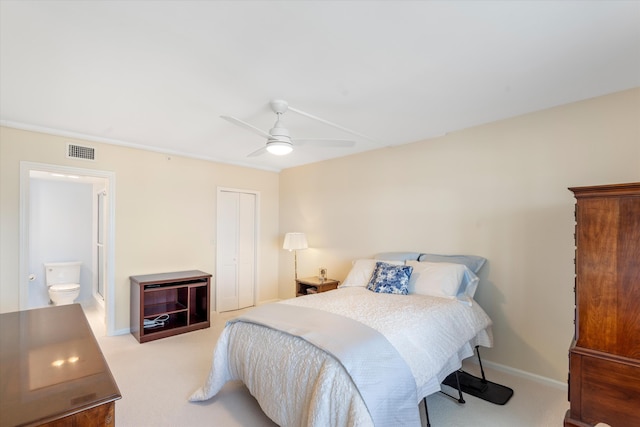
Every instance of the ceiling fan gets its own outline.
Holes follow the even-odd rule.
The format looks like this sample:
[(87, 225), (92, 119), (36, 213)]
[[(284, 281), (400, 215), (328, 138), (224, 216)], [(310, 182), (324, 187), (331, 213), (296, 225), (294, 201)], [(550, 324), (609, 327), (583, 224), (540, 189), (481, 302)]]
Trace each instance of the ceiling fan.
[(272, 128), (267, 132), (239, 119), (232, 116), (219, 116), (232, 123), (242, 127), (267, 139), (265, 146), (249, 154), (247, 157), (251, 157), (258, 156), (267, 152), (277, 155), (285, 155), (290, 153), (295, 146), (307, 144), (318, 144), (327, 147), (347, 147), (355, 145), (355, 141), (342, 139), (297, 138), (292, 138), (289, 131), (284, 125), (282, 121), (282, 115), (288, 110), (292, 111), (323, 123), (361, 137), (368, 139), (370, 138), (336, 124), (297, 109), (290, 107), (286, 101), (278, 99), (270, 102), (271, 109), (276, 113), (277, 117), (276, 121)]

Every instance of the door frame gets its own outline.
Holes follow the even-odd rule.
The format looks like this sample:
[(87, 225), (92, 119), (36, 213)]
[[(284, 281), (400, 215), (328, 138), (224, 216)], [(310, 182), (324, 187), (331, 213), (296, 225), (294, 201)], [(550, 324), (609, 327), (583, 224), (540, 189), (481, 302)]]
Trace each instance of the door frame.
[[(107, 196), (107, 188), (94, 192), (94, 212), (95, 228), (92, 241), (92, 248), (95, 252), (94, 265), (94, 281), (92, 291), (95, 299), (104, 309), (106, 288), (106, 272), (104, 268), (107, 264), (104, 252), (105, 247), (108, 248), (108, 244), (104, 230), (107, 218), (109, 218), (109, 214), (105, 209), (105, 199)], [(102, 293), (100, 288), (101, 280), (102, 282)]]
[(219, 255), (218, 245), (220, 244), (218, 237), (218, 231), (223, 225), (219, 222), (220, 196), (222, 192), (229, 192), (251, 194), (255, 196), (255, 233), (254, 262), (254, 274), (253, 305), (256, 306), (258, 299), (258, 289), (260, 257), (259, 243), (260, 221), (260, 191), (226, 187), (217, 187), (216, 196), (216, 264), (215, 287), (215, 312), (219, 314), (219, 298), (218, 273), (221, 262)]
[(24, 310), (28, 309), (29, 243), (30, 199), (30, 171), (37, 171), (86, 176), (106, 179), (106, 191), (109, 196), (107, 213), (106, 258), (107, 265), (105, 283), (106, 292), (104, 296), (106, 336), (116, 335), (115, 324), (115, 201), (116, 180), (115, 172), (66, 166), (24, 161), (20, 161), (20, 240), (19, 283), (20, 289), (19, 293), (20, 309)]

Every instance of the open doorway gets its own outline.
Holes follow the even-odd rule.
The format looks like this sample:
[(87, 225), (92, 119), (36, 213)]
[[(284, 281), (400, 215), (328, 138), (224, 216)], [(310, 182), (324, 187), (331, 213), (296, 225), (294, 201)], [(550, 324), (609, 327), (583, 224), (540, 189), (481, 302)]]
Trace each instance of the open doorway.
[[(20, 198), (20, 310), (48, 305), (43, 261), (61, 262), (60, 257), (71, 257), (84, 263), (81, 272), (81, 290), (77, 302), (97, 308), (102, 315), (106, 335), (115, 335), (114, 302), (114, 272), (115, 176), (113, 172), (28, 162), (21, 162)], [(54, 230), (62, 219), (74, 223), (65, 230)], [(55, 250), (59, 244), (61, 249)]]

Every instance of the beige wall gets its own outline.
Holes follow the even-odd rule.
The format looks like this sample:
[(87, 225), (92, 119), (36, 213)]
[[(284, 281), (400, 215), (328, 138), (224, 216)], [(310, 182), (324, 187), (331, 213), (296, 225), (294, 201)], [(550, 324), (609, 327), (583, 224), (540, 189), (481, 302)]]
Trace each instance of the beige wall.
[(64, 158), (65, 142), (87, 143), (44, 134), (0, 127), (0, 313), (19, 309), (19, 166), (20, 160), (116, 172), (116, 329), (129, 328), (129, 275), (194, 268), (215, 273), (215, 202), (217, 186), (257, 190), (262, 194), (258, 301), (294, 296), (293, 255), (280, 249), (286, 231), (306, 231), (311, 248), (298, 254), (299, 276), (316, 275), (318, 267), (327, 267), (330, 276), (343, 280), (353, 259), (384, 251), (400, 250), (479, 254), (490, 260), (483, 270), (477, 299), (494, 321), (496, 348), (484, 352), (487, 360), (564, 382), (567, 373), (567, 349), (573, 332), (573, 200), (568, 186), (640, 181), (640, 88), (465, 130), (435, 139), (285, 170), (280, 174), (180, 157), (90, 142), (99, 150), (97, 163)]
[[(259, 249), (258, 301), (266, 301), (278, 298), (277, 269), (271, 267), (277, 264), (280, 253), (278, 229), (279, 175), (275, 173), (123, 147), (76, 140), (39, 133), (0, 127), (0, 204), (1, 208), (0, 237), (0, 312), (19, 310), (19, 206), (20, 162), (25, 161), (115, 172), (116, 185), (115, 290), (115, 331), (129, 328), (129, 275), (197, 269), (215, 274), (216, 246), (216, 190), (218, 186), (260, 191), (261, 199)], [(97, 162), (65, 158), (65, 146), (68, 141), (97, 147)], [(212, 309), (216, 302), (212, 298)]]
[[(488, 360), (555, 380), (565, 381), (567, 373), (567, 352), (573, 332), (573, 273), (574, 242), (573, 197), (566, 187), (640, 181), (640, 88), (452, 133), (441, 138), (380, 150), (282, 171), (280, 181), (280, 231), (306, 231), (311, 249), (298, 253), (299, 276), (315, 275), (319, 266), (327, 267), (330, 277), (344, 280), (353, 259), (370, 256), (381, 251), (409, 250), (448, 254), (477, 254), (487, 258), (476, 297), (494, 321), (495, 348), (482, 352)], [(291, 257), (281, 256), (280, 296), (293, 296)]]

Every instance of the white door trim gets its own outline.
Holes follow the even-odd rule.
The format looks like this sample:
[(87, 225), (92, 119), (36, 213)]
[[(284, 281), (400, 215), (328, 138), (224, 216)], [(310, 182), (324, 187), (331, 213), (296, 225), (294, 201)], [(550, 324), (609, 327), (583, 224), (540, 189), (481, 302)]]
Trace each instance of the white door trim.
[(86, 176), (106, 179), (107, 183), (106, 190), (109, 197), (108, 209), (107, 244), (106, 259), (107, 263), (106, 274), (105, 310), (106, 318), (106, 336), (116, 335), (115, 324), (115, 223), (116, 177), (114, 172), (32, 162), (20, 161), (20, 259), (19, 263), (20, 309), (24, 310), (28, 308), (28, 284), (29, 266), (28, 261), (29, 257), (30, 175), (31, 170)]
[(218, 234), (218, 230), (222, 225), (219, 221), (220, 216), (218, 210), (220, 205), (219, 201), (221, 192), (230, 192), (251, 194), (255, 196), (256, 205), (255, 206), (255, 232), (256, 240), (254, 258), (255, 265), (254, 268), (255, 274), (253, 294), (253, 305), (256, 306), (258, 299), (258, 291), (260, 256), (259, 244), (260, 226), (260, 208), (261, 204), (259, 191), (225, 187), (217, 187), (216, 200), (216, 264), (215, 287), (215, 311), (219, 313), (219, 288), (217, 283), (218, 271), (220, 271), (221, 260), (218, 254), (220, 253), (217, 246), (219, 243)]

